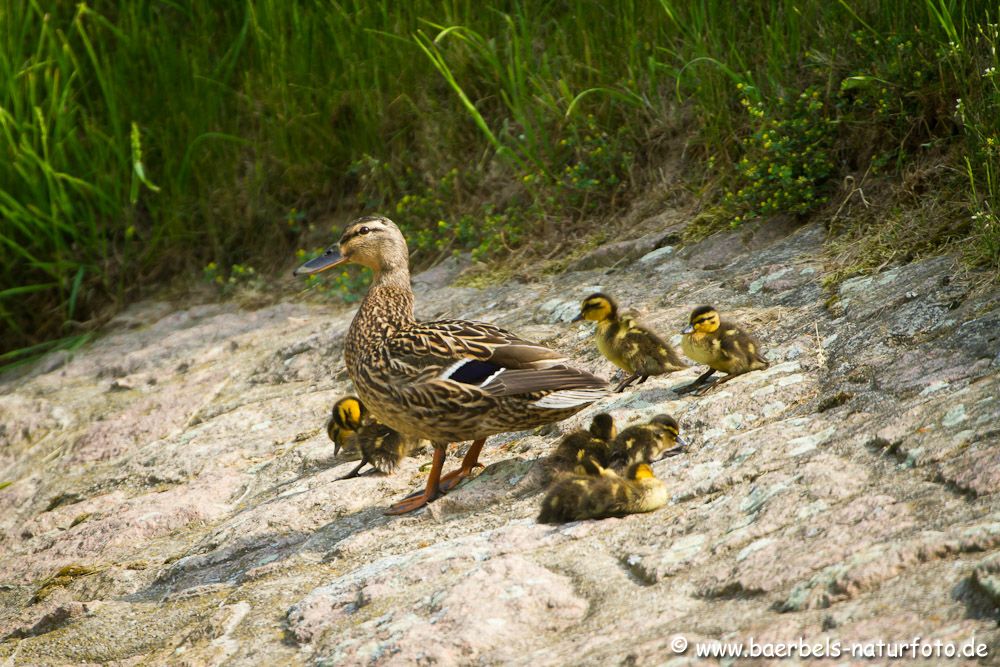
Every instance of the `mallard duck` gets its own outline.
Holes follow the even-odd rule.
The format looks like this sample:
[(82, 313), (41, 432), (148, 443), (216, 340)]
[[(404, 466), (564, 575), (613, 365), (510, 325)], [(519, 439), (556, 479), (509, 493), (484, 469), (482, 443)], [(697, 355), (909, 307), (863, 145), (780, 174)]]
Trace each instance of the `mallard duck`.
[[(396, 223), (382, 216), (365, 216), (347, 225), (338, 243), (296, 269), (296, 275), (317, 273), (350, 261), (373, 270), (373, 280), (347, 332), (344, 349), (346, 367), (361, 400), (378, 421), (411, 438), (431, 440), (435, 450), (432, 465), (424, 490), (391, 506), (386, 513), (401, 514), (415, 510), (438, 498), (472, 473), (487, 437), (497, 433), (525, 430), (567, 418), (607, 394), (607, 382), (589, 373), (569, 366), (565, 355), (523, 339), (492, 324), (459, 320), (416, 322), (413, 313), (414, 296), (410, 284), (408, 246)], [(473, 440), (459, 470), (441, 476), (448, 443)]]
[(616, 468), (622, 468), (637, 463), (649, 463), (684, 452), (688, 444), (679, 436), (679, 425), (673, 417), (665, 414), (654, 416), (647, 424), (639, 424), (626, 428), (616, 437), (611, 446), (607, 463)]
[[(740, 326), (720, 319), (718, 312), (711, 306), (699, 306), (691, 313), (688, 326), (682, 331), (682, 349), (687, 356), (696, 362), (708, 365), (709, 369), (690, 384), (679, 389), (676, 393), (685, 393), (693, 391), (702, 394), (742, 374), (752, 371), (766, 369), (770, 363), (762, 356), (760, 344)], [(716, 371), (723, 371), (727, 376), (707, 386), (703, 386)]]
[(565, 475), (552, 486), (542, 501), (542, 508), (537, 519), (539, 523), (559, 523), (587, 519), (596, 519), (652, 511), (664, 506), (668, 502), (667, 486), (654, 475), (649, 465), (643, 463), (631, 464), (623, 477), (611, 470), (600, 466), (592, 461), (588, 461), (585, 466), (594, 470), (589, 475)]
[(412, 450), (417, 443), (371, 418), (360, 399), (354, 396), (348, 396), (338, 400), (334, 405), (332, 414), (327, 424), (327, 432), (335, 444), (335, 456), (341, 448), (360, 450), (361, 462), (340, 480), (357, 477), (364, 466), (369, 463), (378, 472), (391, 474), (398, 468), (399, 464)]
[(627, 315), (620, 315), (615, 301), (608, 295), (596, 292), (582, 302), (580, 314), (572, 321), (589, 320), (597, 322), (595, 338), (598, 349), (610, 361), (626, 373), (626, 377), (616, 386), (615, 391), (620, 392), (637, 380), (641, 384), (651, 376), (664, 374), (687, 368), (672, 346), (661, 339), (657, 334)]
[(548, 459), (549, 468), (553, 473), (574, 471), (581, 462), (586, 459), (592, 459), (603, 466), (608, 465), (609, 448), (616, 435), (617, 431), (613, 418), (606, 413), (599, 413), (593, 417), (591, 424), (588, 430), (583, 429), (572, 432), (565, 436), (555, 450)]

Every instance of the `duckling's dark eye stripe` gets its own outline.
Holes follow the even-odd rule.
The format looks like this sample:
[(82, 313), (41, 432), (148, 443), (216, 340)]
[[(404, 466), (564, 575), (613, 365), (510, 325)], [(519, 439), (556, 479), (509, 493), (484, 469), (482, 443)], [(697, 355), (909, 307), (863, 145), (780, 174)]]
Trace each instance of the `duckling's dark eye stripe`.
[(693, 323), (695, 324), (699, 324), (703, 322), (715, 319), (715, 315), (706, 315), (708, 316), (703, 316), (695, 319)]

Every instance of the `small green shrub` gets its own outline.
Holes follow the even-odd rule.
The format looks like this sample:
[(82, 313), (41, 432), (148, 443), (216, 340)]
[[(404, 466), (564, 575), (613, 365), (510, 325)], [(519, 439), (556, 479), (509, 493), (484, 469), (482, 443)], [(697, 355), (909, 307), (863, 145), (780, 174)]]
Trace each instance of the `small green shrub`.
[(741, 143), (743, 155), (736, 165), (736, 189), (725, 194), (721, 204), (731, 215), (731, 224), (735, 226), (748, 219), (780, 212), (805, 213), (829, 200), (821, 189), (834, 170), (831, 152), (832, 124), (819, 90), (811, 87), (793, 97), (779, 97), (769, 104), (761, 100), (754, 101), (756, 90), (739, 83), (738, 88), (745, 94), (740, 102), (751, 118), (750, 124), (752, 131)]

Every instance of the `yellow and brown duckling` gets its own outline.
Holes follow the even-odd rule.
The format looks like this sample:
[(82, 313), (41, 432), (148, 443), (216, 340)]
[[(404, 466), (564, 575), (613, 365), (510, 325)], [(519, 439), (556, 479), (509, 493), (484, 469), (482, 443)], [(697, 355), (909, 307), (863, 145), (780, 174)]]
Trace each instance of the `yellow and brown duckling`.
[(548, 459), (550, 469), (553, 473), (572, 472), (585, 460), (592, 460), (603, 466), (607, 466), (610, 447), (616, 436), (617, 430), (613, 417), (606, 413), (599, 413), (593, 417), (589, 430), (581, 429), (566, 435)]
[(327, 422), (326, 427), (328, 436), (334, 443), (334, 455), (338, 456), (342, 449), (347, 453), (352, 453), (358, 449), (357, 438), (357, 432), (368, 418), (363, 405), (356, 396), (346, 396), (339, 399), (334, 403), (331, 415)]
[(588, 320), (597, 322), (595, 338), (598, 349), (610, 361), (625, 372), (626, 376), (614, 390), (620, 392), (638, 379), (640, 385), (651, 376), (665, 374), (687, 368), (672, 346), (663, 340), (654, 332), (627, 315), (620, 314), (616, 302), (608, 295), (596, 292), (582, 302), (580, 314), (572, 321)]
[(362, 402), (356, 396), (348, 396), (340, 399), (335, 403), (327, 427), (328, 436), (335, 442), (335, 455), (343, 448), (347, 451), (358, 450), (362, 459), (356, 467), (341, 479), (357, 477), (364, 466), (370, 464), (378, 472), (389, 474), (395, 472), (403, 458), (410, 454), (416, 442), (404, 437), (398, 432), (376, 421), (369, 415)]
[[(697, 308), (691, 313), (688, 326), (682, 331), (682, 349), (687, 356), (698, 363), (708, 365), (709, 369), (689, 385), (679, 389), (676, 393), (685, 393), (696, 391), (699, 395), (738, 376), (751, 371), (766, 369), (770, 363), (763, 357), (759, 342), (738, 325), (721, 319), (714, 307), (706, 305)], [(711, 384), (706, 384), (716, 371), (725, 372), (727, 376)]]
[(672, 416), (661, 414), (652, 418), (648, 423), (631, 426), (623, 430), (612, 443), (607, 464), (619, 469), (638, 463), (649, 463), (682, 453), (686, 450), (687, 444), (680, 435), (678, 422)]
[(591, 474), (583, 475), (565, 475), (552, 486), (542, 501), (542, 508), (537, 519), (539, 523), (560, 523), (588, 519), (597, 519), (653, 511), (665, 505), (668, 500), (667, 486), (654, 475), (649, 465), (642, 463), (630, 465), (624, 477), (591, 461), (584, 464)]

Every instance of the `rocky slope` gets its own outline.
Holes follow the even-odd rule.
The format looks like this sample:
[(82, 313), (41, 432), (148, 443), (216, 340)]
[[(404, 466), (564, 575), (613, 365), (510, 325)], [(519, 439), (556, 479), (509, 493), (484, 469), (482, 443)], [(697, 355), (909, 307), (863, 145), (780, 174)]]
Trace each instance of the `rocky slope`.
[[(772, 368), (741, 377), (708, 396), (678, 398), (671, 389), (694, 379), (695, 367), (612, 397), (555, 429), (494, 437), (484, 452), (485, 471), (423, 512), (400, 518), (384, 517), (380, 509), (423, 483), (429, 454), (406, 460), (399, 474), (335, 481), (354, 464), (335, 460), (322, 427), (332, 401), (350, 389), (340, 351), (352, 311), (290, 301), (254, 311), (216, 304), (177, 311), (161, 303), (145, 303), (120, 316), (107, 335), (81, 353), (46, 357), (30, 376), (0, 383), (0, 482), (13, 482), (0, 491), (0, 663), (16, 665), (137, 664), (694, 664), (694, 642), (710, 639), (884, 641), (922, 638), (1000, 644), (1000, 294), (970, 290), (952, 258), (930, 259), (847, 281), (832, 295), (823, 291), (822, 229), (773, 222), (678, 249), (676, 227), (593, 254), (559, 277), (480, 290), (450, 287), (444, 267), (416, 279), (418, 318), (459, 317), (491, 321), (571, 353), (583, 366), (610, 376), (611, 369), (589, 342), (589, 326), (569, 323), (581, 298), (600, 287), (642, 311), (647, 322), (664, 333), (679, 331), (692, 307), (708, 302), (754, 329), (767, 347)], [(670, 505), (652, 514), (550, 527), (533, 522), (544, 489), (540, 462), (564, 431), (578, 427), (598, 409), (611, 411), (623, 425), (666, 411), (678, 418), (693, 450), (654, 466), (673, 491)], [(693, 645), (677, 654), (679, 636)]]

